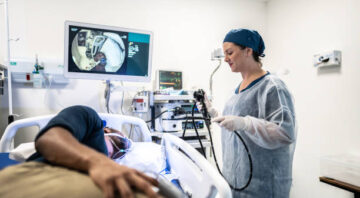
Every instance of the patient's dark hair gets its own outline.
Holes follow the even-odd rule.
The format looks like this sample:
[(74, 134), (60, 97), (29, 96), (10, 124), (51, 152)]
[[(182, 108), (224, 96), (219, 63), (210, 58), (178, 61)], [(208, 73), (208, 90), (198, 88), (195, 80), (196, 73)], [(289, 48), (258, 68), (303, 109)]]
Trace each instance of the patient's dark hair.
[(126, 146), (123, 141), (122, 143), (119, 139), (119, 138), (113, 136), (109, 136), (109, 138), (111, 138), (116, 145), (117, 147), (118, 145), (118, 148), (122, 149), (126, 149), (127, 144)]

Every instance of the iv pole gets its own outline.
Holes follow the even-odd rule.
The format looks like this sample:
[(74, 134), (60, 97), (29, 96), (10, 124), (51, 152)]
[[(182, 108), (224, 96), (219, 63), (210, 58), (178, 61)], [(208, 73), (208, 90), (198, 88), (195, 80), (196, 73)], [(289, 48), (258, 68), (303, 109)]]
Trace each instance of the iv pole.
[(6, 58), (5, 63), (4, 63), (7, 68), (8, 89), (8, 97), (9, 109), (8, 124), (12, 123), (14, 120), (13, 110), (12, 101), (12, 88), (11, 69), (9, 64), (10, 62), (10, 47), (9, 28), (9, 23), (8, 4), (8, 0), (4, 0), (4, 4), (5, 22), (5, 30), (6, 50), (7, 55)]

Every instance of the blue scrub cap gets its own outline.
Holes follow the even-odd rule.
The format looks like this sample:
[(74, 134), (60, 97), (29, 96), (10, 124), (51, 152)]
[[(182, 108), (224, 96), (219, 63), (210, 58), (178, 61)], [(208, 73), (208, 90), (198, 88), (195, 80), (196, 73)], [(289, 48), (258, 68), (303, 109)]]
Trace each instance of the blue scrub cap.
[(258, 53), (260, 57), (264, 57), (266, 55), (264, 54), (265, 46), (264, 41), (258, 32), (254, 30), (244, 29), (234, 29), (227, 33), (225, 37), (223, 42), (230, 42), (247, 47), (254, 49), (252, 50)]

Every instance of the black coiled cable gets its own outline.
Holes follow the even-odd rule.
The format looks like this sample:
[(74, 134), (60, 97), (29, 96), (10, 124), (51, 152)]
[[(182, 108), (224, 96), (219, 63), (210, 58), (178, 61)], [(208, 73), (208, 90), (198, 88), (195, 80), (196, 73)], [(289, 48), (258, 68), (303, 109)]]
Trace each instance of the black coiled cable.
[[(250, 169), (250, 174), (247, 182), (243, 187), (239, 188), (237, 188), (233, 186), (228, 182), (229, 185), (232, 190), (238, 191), (242, 191), (248, 187), (252, 179), (252, 175), (253, 169), (252, 159), (248, 148), (245, 142), (239, 133), (240, 132), (235, 131), (234, 132), (239, 139), (240, 139), (244, 146), (248, 156)], [(214, 148), (213, 143), (212, 137), (209, 124), (211, 122), (207, 122), (208, 119), (204, 118), (209, 135), (211, 145), (211, 149), (213, 153), (214, 157), (214, 159), (218, 172), (225, 178), (220, 169), (218, 164)], [(204, 101), (199, 101), (202, 102), (203, 109), (205, 109), (204, 112), (207, 112), (206, 106), (204, 103)], [(193, 107), (192, 112), (192, 116), (194, 112), (194, 107)], [(199, 135), (198, 137), (199, 141), (201, 142)], [(196, 129), (195, 123), (194, 124), (194, 128)], [(194, 102), (194, 106), (196, 105), (196, 102)], [(196, 130), (194, 131), (198, 132)], [(198, 133), (197, 134), (198, 136)]]

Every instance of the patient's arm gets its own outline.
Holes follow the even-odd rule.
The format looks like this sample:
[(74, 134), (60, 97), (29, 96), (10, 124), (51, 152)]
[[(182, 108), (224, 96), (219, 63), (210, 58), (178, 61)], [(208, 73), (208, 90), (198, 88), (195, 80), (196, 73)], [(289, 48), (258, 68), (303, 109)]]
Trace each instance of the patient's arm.
[(118, 190), (121, 197), (133, 197), (133, 195), (130, 187), (135, 187), (150, 197), (158, 197), (158, 195), (152, 190), (151, 185), (158, 185), (157, 181), (133, 169), (119, 165), (103, 154), (98, 152), (93, 149), (82, 144), (67, 130), (61, 127), (52, 127), (44, 134), (36, 140), (35, 145), (36, 148), (44, 157), (46, 159), (52, 163), (64, 166), (69, 168), (87, 172), (92, 179), (102, 190), (105, 196), (110, 198), (114, 197), (114, 191)]

